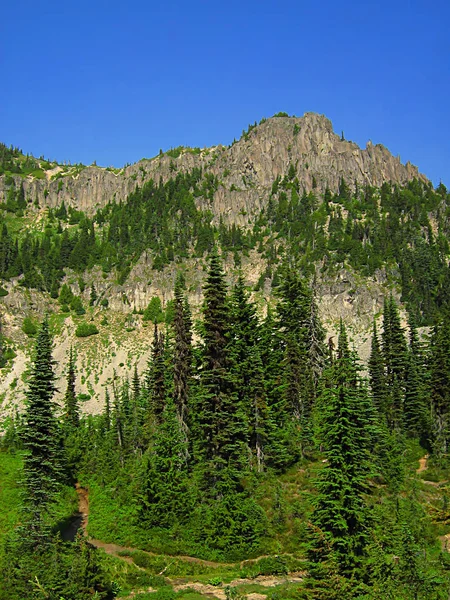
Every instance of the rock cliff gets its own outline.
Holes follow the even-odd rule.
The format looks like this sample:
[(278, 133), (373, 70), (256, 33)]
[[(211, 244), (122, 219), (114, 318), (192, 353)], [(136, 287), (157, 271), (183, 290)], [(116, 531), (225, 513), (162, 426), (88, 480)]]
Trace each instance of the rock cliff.
[[(56, 168), (46, 172), (44, 179), (13, 177), (16, 188), (22, 181), (26, 198), (31, 202), (38, 201), (40, 205), (54, 207), (63, 203), (91, 214), (110, 201), (123, 201), (135, 188), (152, 179), (165, 181), (178, 172), (184, 172), (199, 167), (217, 177), (220, 183), (212, 201), (206, 205), (217, 219), (221, 216), (227, 221), (245, 225), (252, 214), (256, 214), (267, 201), (273, 181), (279, 176), (285, 176), (291, 164), (306, 193), (315, 187), (322, 192), (328, 187), (333, 191), (337, 191), (341, 178), (353, 184), (380, 186), (385, 180), (402, 184), (414, 178), (427, 179), (409, 162), (404, 165), (383, 146), (369, 142), (364, 150), (352, 142), (343, 140), (333, 132), (332, 124), (325, 116), (307, 112), (303, 117), (273, 117), (255, 126), (229, 147), (222, 146), (196, 151), (189, 149), (181, 150), (176, 158), (166, 153), (151, 159), (146, 159), (120, 170), (92, 166), (79, 169)], [(2, 176), (0, 180), (0, 202), (4, 202), (12, 179)]]

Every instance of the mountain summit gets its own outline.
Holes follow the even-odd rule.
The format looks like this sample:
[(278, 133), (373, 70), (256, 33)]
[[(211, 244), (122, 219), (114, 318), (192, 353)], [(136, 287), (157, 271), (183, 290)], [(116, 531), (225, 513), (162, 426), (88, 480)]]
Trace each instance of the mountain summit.
[(179, 147), (121, 169), (79, 165), (69, 166), (37, 160), (39, 168), (24, 176), (12, 173), (0, 178), (0, 203), (5, 201), (13, 176), (16, 187), (23, 183), (25, 198), (55, 208), (63, 203), (91, 214), (113, 200), (117, 202), (124, 201), (135, 188), (150, 180), (166, 181), (179, 172), (187, 172), (198, 167), (218, 180), (217, 188), (212, 198), (198, 200), (199, 207), (211, 210), (215, 218), (243, 225), (267, 203), (274, 180), (285, 175), (291, 168), (306, 193), (315, 188), (320, 193), (328, 187), (332, 192), (336, 192), (342, 179), (363, 186), (367, 184), (378, 187), (384, 182), (403, 184), (415, 178), (428, 181), (411, 163), (402, 164), (399, 157), (395, 157), (382, 145), (368, 142), (365, 149), (335, 133), (330, 120), (315, 113), (307, 113), (302, 117), (292, 117), (280, 114), (249, 126), (240, 139), (229, 146), (218, 146), (204, 149)]

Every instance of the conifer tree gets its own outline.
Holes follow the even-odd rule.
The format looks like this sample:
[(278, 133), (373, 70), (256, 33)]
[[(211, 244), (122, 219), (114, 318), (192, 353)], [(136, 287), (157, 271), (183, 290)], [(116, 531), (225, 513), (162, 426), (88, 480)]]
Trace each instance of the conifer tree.
[(284, 361), (284, 389), (286, 397), (286, 402), (292, 416), (297, 418), (300, 438), (301, 452), (311, 443), (311, 422), (310, 418), (316, 395), (317, 384), (325, 363), (324, 332), (319, 320), (312, 291), (291, 265), (285, 268), (277, 293), (280, 298), (277, 308), (279, 329), (283, 331)]
[(245, 288), (244, 281), (240, 275), (232, 293), (231, 304), (231, 329), (230, 350), (232, 357), (232, 368), (239, 404), (245, 411), (248, 424), (248, 443), (252, 460), (252, 466), (259, 471), (264, 470), (266, 446), (269, 426), (269, 417), (264, 380), (264, 372), (258, 345), (260, 334), (260, 329), (256, 313), (256, 307), (250, 300)]
[(181, 276), (176, 279), (175, 290), (175, 315), (173, 323), (174, 337), (173, 371), (174, 377), (174, 397), (177, 415), (187, 440), (189, 428), (189, 418), (190, 388), (192, 372), (192, 334), (191, 330), (192, 326), (189, 306), (187, 300), (184, 296), (184, 282)]
[(431, 376), (430, 380), (431, 410), (432, 440), (433, 450), (439, 459), (448, 451), (450, 440), (450, 320), (446, 314), (442, 320), (435, 325), (431, 340), (430, 368)]
[(79, 409), (76, 396), (75, 387), (75, 364), (72, 346), (70, 349), (67, 379), (67, 385), (64, 400), (64, 418), (67, 425), (72, 429), (78, 427), (79, 423)]
[(108, 389), (106, 389), (105, 392), (105, 406), (103, 414), (103, 417), (105, 428), (108, 432), (109, 431), (111, 427), (111, 408), (110, 397)]
[[(345, 327), (341, 324), (338, 346), (337, 357), (327, 377), (328, 385), (324, 388), (319, 401), (320, 421), (319, 433), (321, 442), (324, 446), (327, 463), (320, 476), (313, 520), (314, 525), (323, 532), (330, 543), (339, 566), (340, 573), (348, 577), (355, 576), (362, 560), (367, 536), (367, 512), (364, 501), (364, 494), (367, 490), (367, 480), (372, 470), (370, 452), (373, 444), (374, 418), (366, 390), (359, 377), (354, 358), (349, 350)], [(318, 560), (317, 543), (317, 530), (315, 531), (310, 557), (314, 561)]]
[(94, 306), (97, 300), (98, 297), (95, 286), (92, 282), (90, 293), (90, 298), (89, 302), (90, 306)]
[(204, 289), (203, 354), (201, 377), (201, 387), (196, 399), (195, 422), (195, 445), (196, 459), (202, 472), (202, 479), (213, 495), (223, 495), (223, 483), (236, 482), (246, 462), (245, 444), (247, 437), (247, 429), (245, 412), (238, 401), (232, 376), (232, 361), (229, 348), (230, 330), (230, 315), (225, 278), (217, 251), (215, 248), (210, 259), (210, 266)]
[(1, 369), (4, 365), (4, 347), (3, 334), (2, 319), (2, 315), (0, 312), (0, 367)]
[(428, 375), (425, 365), (422, 346), (420, 342), (415, 324), (413, 319), (410, 315), (409, 322), (409, 345), (405, 373), (404, 421), (404, 426), (407, 433), (411, 436), (417, 437), (424, 446), (429, 445), (430, 427), (430, 422), (427, 407), (427, 396), (429, 395), (428, 384)]
[(22, 441), (25, 451), (24, 461), (25, 505), (27, 512), (27, 534), (32, 545), (37, 546), (48, 538), (48, 533), (45, 528), (45, 517), (58, 489), (61, 477), (61, 470), (57, 445), (58, 431), (54, 405), (52, 400), (55, 390), (54, 383), (55, 377), (53, 369), (54, 362), (52, 358), (52, 340), (47, 319), (44, 319), (37, 336), (31, 368), (31, 373), (26, 394), (26, 408), (22, 433)]
[(190, 501), (189, 489), (187, 483), (187, 465), (186, 460), (187, 452), (185, 436), (176, 412), (173, 399), (169, 397), (165, 405), (161, 420), (157, 426), (156, 431), (149, 449), (145, 457), (146, 469), (143, 496), (143, 515), (145, 519), (151, 526), (164, 527), (170, 527), (183, 518), (186, 519), (192, 507)]
[(157, 324), (155, 322), (154, 329), (154, 337), (151, 349), (151, 358), (149, 365), (147, 376), (147, 386), (149, 397), (150, 408), (153, 415), (159, 423), (161, 421), (166, 399), (166, 390), (165, 347), (163, 334), (158, 332)]
[(268, 418), (266, 430), (267, 437), (265, 447), (265, 464), (281, 472), (298, 458), (299, 451), (297, 422), (287, 401), (286, 386), (284, 368), (284, 340), (269, 305), (266, 316), (260, 328), (260, 336), (258, 349), (263, 368), (264, 390), (267, 403)]
[(140, 397), (141, 391), (140, 380), (137, 368), (137, 364), (135, 364), (133, 374), (132, 385), (132, 389), (133, 399), (134, 403), (139, 404)]
[(407, 358), (407, 348), (403, 328), (401, 327), (400, 318), (397, 305), (392, 295), (384, 301), (383, 320), (382, 346), (386, 377), (386, 384), (388, 392), (387, 403), (387, 419), (390, 430), (402, 431), (403, 422), (403, 412), (405, 373)]
[(374, 320), (371, 347), (371, 352), (368, 364), (370, 385), (372, 394), (373, 403), (376, 408), (380, 418), (386, 421), (387, 417), (387, 398), (386, 379), (384, 367), (384, 362), (382, 353), (377, 332), (376, 322)]

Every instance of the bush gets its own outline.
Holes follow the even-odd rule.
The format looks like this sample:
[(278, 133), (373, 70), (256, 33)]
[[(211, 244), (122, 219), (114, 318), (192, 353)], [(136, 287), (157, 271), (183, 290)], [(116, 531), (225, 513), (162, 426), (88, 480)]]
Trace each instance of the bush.
[(83, 315), (86, 312), (84, 308), (80, 297), (76, 296), (75, 295), (70, 303), (70, 307), (72, 311), (79, 315)]
[(34, 323), (29, 317), (25, 317), (24, 322), (23, 320), (22, 330), (26, 335), (30, 337), (34, 336), (37, 332), (37, 327)]
[(270, 556), (259, 559), (256, 564), (260, 575), (284, 575), (288, 573), (286, 561), (283, 557), (277, 556)]
[(0, 285), (0, 297), (3, 297), (8, 295), (8, 291), (2, 287)]
[(78, 325), (78, 326), (74, 334), (78, 337), (86, 337), (97, 334), (99, 333), (97, 327), (93, 324), (83, 322)]
[(164, 321), (165, 316), (162, 307), (161, 301), (159, 297), (155, 296), (151, 298), (149, 304), (143, 314), (143, 321), (151, 321), (155, 323), (160, 323)]
[(69, 305), (72, 301), (74, 297), (74, 295), (70, 288), (67, 284), (63, 284), (60, 291), (59, 297), (59, 301), (61, 305)]

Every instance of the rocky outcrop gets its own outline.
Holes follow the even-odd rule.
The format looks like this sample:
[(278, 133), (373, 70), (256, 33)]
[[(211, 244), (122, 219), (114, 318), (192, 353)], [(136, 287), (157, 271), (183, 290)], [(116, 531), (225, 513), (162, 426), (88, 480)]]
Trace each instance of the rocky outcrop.
[[(123, 201), (135, 188), (150, 180), (165, 181), (178, 172), (186, 172), (198, 167), (217, 176), (220, 183), (212, 202), (199, 199), (200, 205), (209, 208), (217, 219), (221, 216), (227, 221), (246, 225), (250, 217), (258, 212), (267, 202), (273, 181), (279, 176), (285, 176), (291, 164), (306, 193), (315, 187), (322, 192), (328, 187), (336, 192), (342, 177), (349, 183), (368, 184), (379, 187), (385, 180), (402, 184), (414, 178), (427, 179), (409, 162), (404, 165), (383, 146), (369, 142), (364, 150), (351, 141), (344, 141), (333, 132), (332, 124), (325, 116), (307, 112), (303, 117), (273, 117), (255, 127), (230, 147), (219, 146), (197, 152), (186, 149), (176, 158), (163, 154), (152, 159), (144, 159), (119, 171), (92, 166), (66, 173), (56, 170), (48, 171), (45, 179), (13, 177), (16, 188), (23, 182), (25, 197), (31, 202), (38, 201), (40, 205), (54, 207), (64, 203), (91, 214), (110, 201)], [(11, 183), (10, 178), (0, 177), (0, 202), (4, 202)]]

